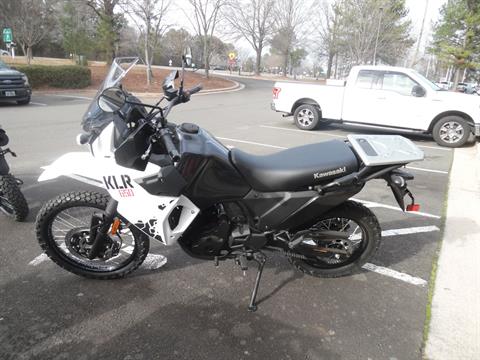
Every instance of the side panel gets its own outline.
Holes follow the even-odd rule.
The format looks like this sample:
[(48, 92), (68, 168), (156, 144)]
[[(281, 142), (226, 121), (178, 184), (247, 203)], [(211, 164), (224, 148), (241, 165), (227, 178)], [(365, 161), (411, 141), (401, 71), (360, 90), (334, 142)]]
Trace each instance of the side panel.
[(310, 226), (314, 224), (316, 219), (324, 213), (333, 208), (339, 205), (360, 191), (362, 187), (351, 187), (322, 195), (315, 191), (289, 192), (261, 193), (252, 191), (240, 202), (249, 210), (251, 218), (255, 219), (257, 229), (261, 231), (278, 230), (293, 230), (300, 229), (304, 226)]

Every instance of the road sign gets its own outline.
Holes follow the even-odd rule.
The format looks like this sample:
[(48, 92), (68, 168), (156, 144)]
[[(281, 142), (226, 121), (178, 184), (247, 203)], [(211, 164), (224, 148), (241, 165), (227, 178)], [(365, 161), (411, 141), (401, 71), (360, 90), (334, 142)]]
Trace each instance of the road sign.
[(12, 42), (13, 37), (11, 28), (4, 28), (3, 31), (3, 41), (4, 43), (8, 43)]
[(236, 54), (234, 52), (230, 52), (228, 55), (229, 59), (232, 61), (236, 58)]

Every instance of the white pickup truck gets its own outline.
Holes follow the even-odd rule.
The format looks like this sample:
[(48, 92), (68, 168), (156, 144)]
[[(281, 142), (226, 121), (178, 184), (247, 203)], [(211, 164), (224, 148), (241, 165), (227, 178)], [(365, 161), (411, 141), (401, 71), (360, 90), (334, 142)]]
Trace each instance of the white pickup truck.
[(418, 132), (430, 134), (440, 146), (457, 147), (464, 145), (472, 133), (476, 136), (480, 136), (480, 96), (446, 92), (414, 70), (406, 68), (383, 66), (354, 66), (346, 81), (338, 81), (331, 85), (320, 85), (304, 83), (276, 82), (273, 89), (273, 101), (271, 105), (273, 110), (285, 113), (284, 117), (294, 115), (295, 125), (304, 130), (312, 130), (324, 124), (336, 121), (358, 126), (394, 129), (398, 131)]

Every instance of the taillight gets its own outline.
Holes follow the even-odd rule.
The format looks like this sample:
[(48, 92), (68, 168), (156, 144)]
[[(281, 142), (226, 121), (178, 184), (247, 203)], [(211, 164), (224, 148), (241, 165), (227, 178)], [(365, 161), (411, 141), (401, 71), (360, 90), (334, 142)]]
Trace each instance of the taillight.
[(279, 94), (281, 90), (282, 89), (278, 87), (274, 87), (273, 90), (273, 99), (278, 99)]

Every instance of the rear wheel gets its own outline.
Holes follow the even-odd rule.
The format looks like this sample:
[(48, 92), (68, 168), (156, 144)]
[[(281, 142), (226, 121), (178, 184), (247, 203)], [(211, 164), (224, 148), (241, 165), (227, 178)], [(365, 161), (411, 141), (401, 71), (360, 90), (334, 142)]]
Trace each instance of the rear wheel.
[(469, 137), (471, 132), (469, 124), (462, 117), (458, 116), (446, 116), (437, 122), (433, 128), (432, 134), (434, 139), (439, 145), (447, 147), (459, 147), (464, 145), (467, 141)]
[(113, 234), (109, 231), (104, 247), (95, 259), (89, 259), (88, 256), (91, 245), (90, 231), (92, 218), (101, 218), (109, 200), (108, 196), (93, 192), (72, 192), (61, 195), (45, 204), (38, 214), (36, 224), (36, 235), (41, 247), (50, 258), (60, 266), (71, 272), (88, 278), (101, 279), (111, 279), (124, 277), (139, 267), (147, 256), (149, 248), (149, 239), (133, 226), (125, 221), (120, 217), (116, 218), (120, 220), (117, 231)]
[(13, 218), (17, 221), (23, 221), (28, 216), (29, 210), (27, 202), (19, 187), (19, 181), (11, 175), (2, 175), (0, 178), (0, 211), (6, 215)]
[(295, 110), (294, 115), (294, 119), (295, 125), (299, 128), (303, 130), (312, 130), (318, 127), (320, 122), (320, 114), (317, 107), (307, 104), (302, 104)]
[(314, 226), (307, 230), (299, 232), (297, 236), (303, 236), (302, 242), (294, 248), (295, 256), (289, 257), (289, 261), (299, 270), (309, 275), (320, 277), (335, 277), (344, 276), (359, 271), (364, 264), (374, 255), (380, 244), (381, 238), (381, 230), (377, 218), (369, 209), (358, 203), (352, 201), (348, 201), (323, 215)]

